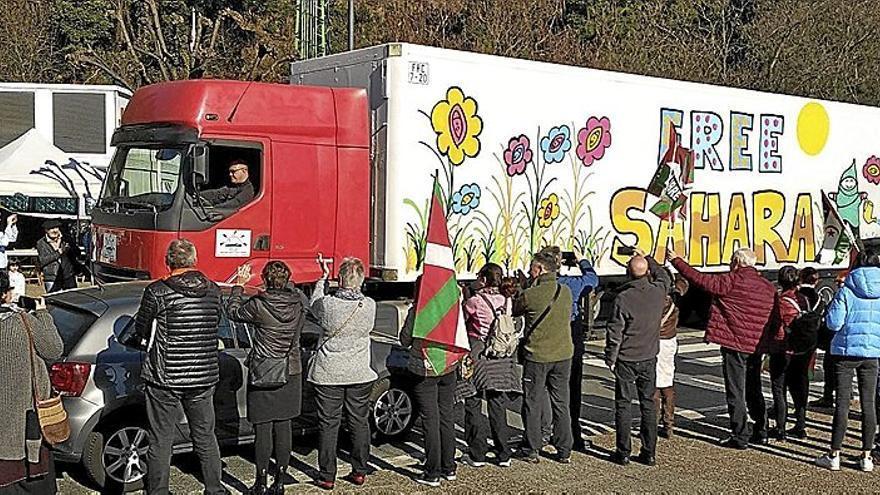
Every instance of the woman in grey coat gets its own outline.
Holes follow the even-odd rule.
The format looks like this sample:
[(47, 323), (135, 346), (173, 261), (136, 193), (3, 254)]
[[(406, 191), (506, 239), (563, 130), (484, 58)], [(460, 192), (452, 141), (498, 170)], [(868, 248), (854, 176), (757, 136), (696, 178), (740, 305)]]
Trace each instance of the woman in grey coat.
[(326, 295), (330, 270), (326, 261), (319, 257), (323, 278), (317, 283), (311, 299), (311, 312), (322, 328), (322, 334), (307, 376), (308, 381), (315, 385), (319, 431), (319, 477), (315, 484), (328, 491), (334, 487), (336, 475), (336, 452), (338, 433), (344, 406), (347, 414), (348, 429), (352, 437), (352, 471), (347, 480), (358, 486), (364, 485), (370, 448), (369, 399), (373, 382), (379, 377), (371, 367), (371, 345), (370, 334), (375, 322), (376, 302), (361, 292), (365, 271), (362, 261), (356, 258), (345, 258), (339, 268), (339, 289), (332, 295)]
[[(11, 305), (12, 291), (6, 274), (0, 270), (0, 358), (0, 415), (3, 419), (0, 423), (0, 494), (25, 493), (48, 494), (57, 492), (51, 451), (45, 446), (34, 409), (34, 391), (32, 383), (36, 383), (40, 400), (48, 398), (51, 389), (46, 363), (59, 358), (62, 353), (63, 345), (57, 329), (43, 302), (39, 301), (35, 313), (26, 313)], [(33, 348), (30, 342), (29, 332), (33, 339)], [(34, 371), (34, 381), (31, 374), (31, 364)]]

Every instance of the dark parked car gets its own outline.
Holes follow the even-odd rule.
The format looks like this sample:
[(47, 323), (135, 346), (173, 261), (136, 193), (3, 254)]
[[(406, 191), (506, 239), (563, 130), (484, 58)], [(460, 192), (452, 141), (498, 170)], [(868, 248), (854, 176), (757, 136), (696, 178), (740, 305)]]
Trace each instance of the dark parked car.
[[(70, 416), (72, 435), (68, 441), (55, 447), (56, 459), (62, 462), (81, 463), (90, 479), (98, 486), (134, 490), (142, 487), (146, 464), (147, 441), (143, 386), (140, 376), (143, 354), (119, 344), (115, 338), (133, 322), (146, 282), (126, 282), (53, 294), (47, 298), (47, 304), (64, 342), (63, 358), (51, 366), (50, 376), (54, 388), (64, 395), (64, 404)], [(412, 424), (414, 410), (405, 372), (407, 352), (400, 348), (397, 336), (407, 306), (402, 303), (379, 303), (377, 310), (377, 321), (372, 340), (372, 366), (381, 378), (373, 385), (371, 421), (376, 436), (393, 437), (405, 433)], [(251, 329), (246, 325), (230, 321), (224, 317), (218, 329), (220, 344), (220, 379), (214, 400), (217, 420), (216, 431), (221, 445), (239, 445), (253, 442), (253, 429), (246, 419), (246, 387), (247, 371), (243, 363), (250, 347)], [(305, 381), (303, 385), (303, 414), (294, 421), (294, 435), (301, 435), (315, 431), (316, 413), (313, 387)], [(303, 362), (307, 363), (317, 345), (320, 329), (312, 320), (308, 320), (302, 334)], [(183, 421), (178, 427), (174, 453), (191, 450), (187, 424)]]

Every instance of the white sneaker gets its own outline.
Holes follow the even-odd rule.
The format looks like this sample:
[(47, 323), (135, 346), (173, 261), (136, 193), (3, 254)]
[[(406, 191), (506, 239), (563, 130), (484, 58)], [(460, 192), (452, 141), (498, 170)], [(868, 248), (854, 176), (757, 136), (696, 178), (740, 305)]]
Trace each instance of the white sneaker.
[(512, 467), (511, 466), (512, 464), (510, 459), (503, 461), (501, 461), (498, 463), (499, 467), (506, 468)]
[(472, 459), (469, 455), (465, 454), (459, 458), (459, 462), (474, 468), (480, 468), (486, 466), (486, 461), (476, 461)]
[(816, 465), (833, 471), (840, 471), (840, 459), (839, 455), (833, 456), (828, 454), (824, 454), (816, 459)]
[(872, 472), (874, 469), (874, 463), (872, 457), (868, 456), (869, 457), (862, 457), (859, 464), (860, 466), (860, 470), (864, 472)]

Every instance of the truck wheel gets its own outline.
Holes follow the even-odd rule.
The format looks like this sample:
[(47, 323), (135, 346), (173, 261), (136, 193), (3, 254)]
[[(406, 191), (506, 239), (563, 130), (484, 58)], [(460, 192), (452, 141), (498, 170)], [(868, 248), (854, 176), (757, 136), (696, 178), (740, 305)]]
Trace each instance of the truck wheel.
[(146, 427), (138, 425), (114, 424), (91, 433), (87, 439), (83, 455), (83, 464), (90, 479), (105, 492), (110, 491), (128, 492), (143, 489), (146, 472), (146, 457), (148, 444)]
[(372, 429), (378, 438), (392, 438), (400, 436), (407, 432), (412, 424), (414, 417), (413, 400), (408, 392), (396, 385), (392, 385), (389, 379), (385, 378), (374, 384), (370, 397), (372, 406), (370, 416)]

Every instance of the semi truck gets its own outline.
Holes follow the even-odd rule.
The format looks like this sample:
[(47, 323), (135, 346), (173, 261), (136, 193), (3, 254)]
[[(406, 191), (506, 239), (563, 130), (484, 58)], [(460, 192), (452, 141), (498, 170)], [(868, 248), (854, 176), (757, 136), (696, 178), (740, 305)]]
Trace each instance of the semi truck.
[[(217, 280), (231, 280), (238, 265), (249, 262), (258, 270), (269, 258), (289, 262), (298, 283), (311, 283), (320, 276), (317, 254), (336, 261), (355, 255), (367, 261), (373, 281), (388, 288), (415, 280), (424, 259), (428, 208), (435, 178), (439, 183), (459, 277), (468, 278), (487, 261), (512, 271), (526, 267), (533, 252), (549, 244), (591, 260), (604, 282), (624, 277), (628, 247), (636, 247), (662, 260), (670, 247), (700, 269), (723, 270), (736, 248), (754, 248), (759, 268), (770, 274), (784, 264), (813, 265), (830, 234), (825, 228), (829, 215), (841, 220), (856, 237), (878, 237), (875, 202), (880, 190), (880, 109), (865, 106), (398, 43), (393, 43), (291, 64), (290, 85), (209, 80), (160, 83), (136, 91), (112, 140), (117, 149), (93, 220), (95, 275), (104, 280), (153, 278), (165, 275), (164, 252), (169, 241), (183, 236), (196, 242), (200, 268)], [(214, 208), (200, 192), (223, 186), (231, 161), (247, 162), (255, 198), (233, 209)], [(840, 252), (822, 258), (825, 273), (847, 266)]]

